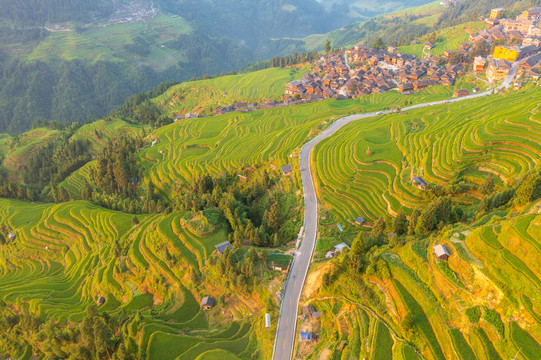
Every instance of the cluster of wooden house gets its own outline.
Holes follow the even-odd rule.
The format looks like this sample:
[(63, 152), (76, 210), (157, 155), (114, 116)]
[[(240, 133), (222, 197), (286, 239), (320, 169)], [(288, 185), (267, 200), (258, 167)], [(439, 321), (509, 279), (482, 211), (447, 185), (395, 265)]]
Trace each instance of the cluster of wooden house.
[(304, 74), (303, 78), (286, 84), (284, 96), (287, 102), (296, 99), (305, 99), (309, 101), (314, 101), (328, 98), (343, 99), (377, 93), (382, 93), (395, 88), (405, 95), (429, 86), (440, 85), (453, 85), (458, 74), (461, 69), (459, 66), (440, 66), (438, 60), (434, 58), (418, 59), (413, 55), (399, 53), (396, 48), (390, 47), (386, 50), (367, 48), (359, 45), (349, 49), (328, 55), (318, 60), (314, 65), (313, 72)]
[(492, 55), (486, 59), (481, 57), (476, 57), (474, 61), (474, 70), (478, 72), (482, 72), (486, 71), (487, 78), (492, 82), (506, 77), (509, 73), (512, 67), (513, 62), (518, 61), (519, 74), (526, 78), (531, 78), (538, 81), (541, 70), (541, 7), (528, 9), (524, 11), (514, 19), (507, 18), (503, 18), (505, 10), (501, 8), (496, 8), (491, 11), (490, 18), (486, 19), (487, 28), (475, 33), (471, 34), (469, 40), (474, 43), (484, 41), (491, 45), (497, 41), (501, 41), (512, 45), (502, 46), (496, 46)]
[(420, 90), (429, 86), (442, 85), (450, 86), (454, 85), (457, 77), (462, 69), (459, 65), (451, 65), (444, 67), (438, 65), (438, 58), (427, 58), (422, 61), (416, 59), (403, 67), (398, 73), (398, 77), (399, 85), (398, 90), (403, 94), (410, 94), (411, 92)]

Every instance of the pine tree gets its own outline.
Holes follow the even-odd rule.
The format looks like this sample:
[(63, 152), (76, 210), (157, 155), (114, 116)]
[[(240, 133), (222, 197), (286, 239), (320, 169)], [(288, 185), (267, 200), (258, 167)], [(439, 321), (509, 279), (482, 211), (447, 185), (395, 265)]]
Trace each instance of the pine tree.
[(268, 229), (272, 232), (278, 232), (281, 226), (282, 220), (282, 216), (281, 216), (279, 203), (276, 200), (271, 206), (269, 210), (265, 211), (264, 216), (264, 221)]
[(420, 211), (417, 209), (415, 209), (412, 214), (410, 218), (409, 229), (408, 231), (409, 235), (413, 235), (415, 233), (415, 229), (417, 224), (418, 219), (420, 215)]
[(371, 232), (371, 237), (374, 238), (381, 238), (384, 236), (384, 232), (386, 227), (386, 225), (385, 221), (383, 217), (380, 217), (376, 223), (374, 225)]
[(381, 38), (382, 37), (378, 37), (374, 42), (373, 41), (372, 48), (377, 49), (384, 49), (387, 47)]
[(155, 196), (155, 187), (152, 181), (150, 179), (147, 187), (147, 191), (146, 198), (148, 200), (153, 200)]
[(360, 272), (364, 269), (365, 263), (365, 246), (363, 238), (363, 234), (361, 230), (355, 239), (352, 244), (351, 250), (348, 254), (350, 269), (355, 272)]
[(325, 43), (324, 48), (325, 53), (327, 53), (328, 54), (331, 50), (331, 44), (328, 38)]
[(400, 209), (395, 219), (394, 218), (393, 229), (394, 233), (399, 236), (403, 235), (407, 232), (408, 226), (408, 222), (406, 217), (403, 211), (403, 209)]

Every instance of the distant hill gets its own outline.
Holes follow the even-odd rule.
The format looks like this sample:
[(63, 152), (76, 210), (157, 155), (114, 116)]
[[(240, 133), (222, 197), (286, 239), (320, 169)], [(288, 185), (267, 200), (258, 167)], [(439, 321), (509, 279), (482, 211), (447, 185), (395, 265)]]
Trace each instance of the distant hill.
[[(0, 132), (7, 131), (13, 133), (28, 130), (36, 119), (53, 119), (65, 123), (102, 117), (120, 105), (132, 94), (148, 90), (164, 81), (184, 81), (194, 77), (218, 74), (240, 69), (252, 62), (308, 49), (303, 42), (289, 39), (321, 34), (381, 13), (427, 2), (416, 0), (403, 1), (397, 7), (395, 2), (356, 2), (349, 7), (341, 3), (321, 4), (313, 0), (272, 1), (262, 0), (256, 3), (228, 0), (187, 1), (165, 0), (66, 2), (57, 0), (37, 1), (32, 0), (16, 1), (0, 0)], [(321, 43), (311, 49), (321, 49)]]
[(113, 2), (106, 0), (95, 0), (91, 1), (81, 0), (72, 0), (68, 1), (58, 0), (22, 0), (16, 1), (4, 0), (0, 0), (0, 19), (18, 27), (36, 27), (59, 22), (77, 21), (88, 22), (96, 18), (102, 18), (110, 15), (113, 11)]

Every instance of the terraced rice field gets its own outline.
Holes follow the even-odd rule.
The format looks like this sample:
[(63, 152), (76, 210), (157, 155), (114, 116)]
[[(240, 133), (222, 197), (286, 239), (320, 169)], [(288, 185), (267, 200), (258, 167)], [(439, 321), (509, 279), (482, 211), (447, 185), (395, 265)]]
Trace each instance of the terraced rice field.
[[(538, 298), (539, 284), (539, 262), (541, 238), (541, 214), (524, 215), (495, 224), (487, 224), (474, 229), (465, 237), (465, 243), (473, 255), (484, 262), (484, 267), (480, 268), (477, 262), (469, 262), (460, 257), (449, 241), (444, 238), (423, 242), (414, 242), (396, 250), (395, 254), (386, 253), (383, 257), (389, 265), (393, 276), (392, 287), (382, 279), (378, 281), (380, 287), (385, 289), (387, 304), (392, 304), (390, 314), (403, 314), (399, 317), (391, 316), (397, 324), (408, 310), (414, 317), (416, 333), (422, 340), (416, 344), (427, 358), (494, 359), (512, 358), (520, 348), (523, 359), (536, 359), (541, 342), (541, 327), (537, 317), (541, 310), (541, 302)], [(477, 305), (485, 307), (484, 313), (492, 312), (503, 321), (505, 331), (500, 332), (485, 314), (479, 323), (471, 325), (465, 314), (466, 308)], [(447, 266), (455, 273), (459, 283), (447, 277), (431, 250), (435, 243), (445, 243), (451, 253)], [(428, 250), (427, 262), (422, 261), (414, 248), (423, 243)]]
[[(487, 223), (469, 228), (462, 224), (455, 228), (422, 240), (412, 238), (404, 245), (379, 249), (374, 253), (387, 263), (391, 276), (383, 276), (366, 271), (362, 281), (355, 279), (351, 272), (343, 271), (330, 286), (321, 288), (319, 292), (313, 288), (311, 277), (321, 273), (317, 268), (308, 278), (311, 295), (310, 303), (322, 312), (321, 329), (316, 332), (321, 337), (310, 358), (349, 358), (386, 359), (512, 359), (521, 348), (519, 359), (536, 360), (541, 348), (541, 301), (539, 297), (540, 279), (541, 214), (526, 213), (503, 219), (494, 219)], [(435, 244), (445, 244), (451, 255), (443, 267), (441, 261), (436, 259), (432, 249)], [(465, 310), (475, 307), (480, 310), (479, 319), (470, 322)], [(455, 249), (458, 244), (471, 255), (465, 257)], [(405, 316), (411, 317), (411, 325), (404, 326)], [(338, 258), (330, 263), (339, 264), (342, 259)]]
[[(316, 359), (324, 358), (333, 359), (347, 358), (386, 359), (400, 358), (418, 360), (417, 356), (412, 348), (408, 345), (395, 339), (385, 324), (364, 310), (357, 304), (335, 300), (329, 301), (325, 300), (311, 302), (322, 313), (321, 322), (321, 328), (318, 332), (320, 339), (314, 349), (305, 354), (299, 349), (295, 358)], [(408, 353), (404, 358), (403, 353)]]
[(93, 154), (99, 154), (110, 141), (112, 139), (124, 135), (131, 136), (138, 135), (142, 128), (140, 125), (128, 123), (120, 119), (102, 119), (83, 126), (74, 134), (72, 138), (73, 140), (80, 139), (88, 139), (91, 143)]
[[(435, 56), (442, 55), (447, 50), (455, 51), (459, 49), (461, 43), (468, 42), (470, 34), (485, 28), (484, 22), (471, 22), (469, 23), (461, 24), (454, 27), (444, 29), (437, 31), (437, 35), (443, 40), (436, 43), (434, 48), (430, 50), (424, 50)], [(419, 43), (419, 44), (403, 46), (397, 49), (401, 52), (412, 54), (422, 58), (423, 54), (424, 43)], [(428, 24), (429, 26), (430, 20), (435, 20), (435, 18), (429, 17), (416, 22)]]
[(28, 60), (45, 60), (53, 58), (60, 58), (66, 60), (78, 59), (91, 62), (104, 61), (115, 61), (132, 60), (134, 55), (129, 53), (124, 49), (124, 45), (133, 43), (134, 39), (142, 34), (158, 39), (150, 47), (151, 53), (140, 62), (163, 71), (183, 58), (183, 52), (167, 48), (162, 48), (161, 45), (183, 33), (188, 33), (192, 30), (188, 23), (181, 17), (172, 17), (166, 14), (162, 14), (152, 19), (139, 22), (118, 24), (106, 26), (93, 26), (80, 31), (69, 31), (53, 32), (36, 46), (29, 48)]
[[(354, 100), (331, 100), (295, 106), (262, 110), (246, 113), (232, 113), (195, 119), (187, 119), (159, 128), (152, 133), (159, 141), (153, 146), (142, 150), (137, 156), (146, 170), (145, 181), (152, 180), (155, 185), (166, 192), (177, 184), (187, 181), (200, 174), (209, 173), (241, 172), (259, 164), (272, 163), (276, 165), (291, 164), (296, 168), (298, 152), (304, 143), (328, 126), (334, 120), (346, 115), (385, 109), (404, 101), (395, 91), (382, 94), (365, 96)], [(412, 104), (448, 98), (452, 93), (452, 88), (440, 86), (426, 89), (407, 98), (408, 104)], [(76, 193), (81, 190), (92, 166), (91, 162), (70, 176), (62, 185), (72, 192)]]
[(304, 73), (308, 71), (305, 67), (294, 69), (271, 68), (244, 74), (224, 76), (212, 79), (181, 83), (173, 87), (153, 101), (164, 111), (174, 117), (190, 112), (196, 113), (212, 111), (219, 106), (227, 106), (242, 101), (251, 103), (274, 99), (280, 99), (284, 92), (285, 85), (294, 80), (301, 78)]
[[(195, 289), (195, 284), (187, 280), (191, 272), (200, 270), (216, 245), (228, 238), (224, 229), (202, 236), (191, 233), (189, 227), (183, 227), (182, 214), (158, 215), (138, 215), (139, 225), (132, 225), (132, 215), (106, 210), (83, 200), (55, 205), (45, 204), (32, 204), (16, 201), (0, 200), (0, 224), (16, 234), (16, 239), (6, 245), (0, 246), (0, 300), (7, 306), (24, 306), (33, 313), (50, 316), (65, 321), (81, 321), (87, 305), (96, 301), (99, 294), (107, 300), (100, 310), (115, 314), (122, 312), (128, 315), (141, 311), (145, 319), (131, 336), (139, 343), (141, 354), (156, 355), (165, 348), (179, 350), (168, 352), (168, 356), (152, 358), (193, 359), (212, 349), (225, 351), (237, 355), (247, 349), (252, 324), (232, 322), (231, 327), (217, 334), (214, 327), (212, 333), (206, 315), (199, 308), (200, 295)], [(188, 336), (179, 336), (180, 330)]]
[(15, 138), (13, 136), (5, 135), (0, 137), (0, 158), (2, 161), (0, 165), (0, 169), (6, 170), (9, 179), (16, 180), (17, 178), (17, 170), (24, 166), (30, 154), (32, 154), (41, 146), (48, 141), (51, 141), (61, 136), (61, 132), (57, 130), (53, 130), (42, 128), (37, 128), (24, 133)]
[[(541, 90), (537, 87), (524, 92), (492, 96), (459, 104), (451, 104), (410, 111), (406, 114), (385, 116), (355, 122), (345, 127), (332, 137), (321, 142), (314, 151), (313, 159), (315, 170), (317, 190), (324, 205), (337, 214), (339, 218), (351, 223), (358, 215), (371, 220), (387, 214), (394, 215), (402, 206), (408, 211), (427, 203), (428, 199), (427, 193), (413, 186), (410, 180), (412, 176), (421, 176), (427, 183), (442, 186), (446, 186), (461, 178), (472, 184), (481, 183), (489, 173), (496, 175), (502, 182), (510, 184), (540, 164), (541, 148), (541, 114), (535, 110), (538, 106)], [(464, 203), (476, 202), (480, 195), (472, 190), (460, 199)], [(372, 151), (374, 155), (366, 155), (367, 148)]]

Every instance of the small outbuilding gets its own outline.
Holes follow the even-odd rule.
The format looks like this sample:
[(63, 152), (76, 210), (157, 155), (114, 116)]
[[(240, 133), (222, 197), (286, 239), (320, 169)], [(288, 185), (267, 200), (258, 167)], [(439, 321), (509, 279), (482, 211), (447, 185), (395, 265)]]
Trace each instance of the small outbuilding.
[(453, 94), (453, 98), (466, 96), (470, 94), (468, 90), (466, 89), (456, 89)]
[(10, 240), (12, 241), (15, 240), (16, 236), (16, 234), (12, 232), (8, 234), (9, 241)]
[(104, 304), (106, 300), (103, 296), (99, 295), (97, 300), (96, 303), (97, 306), (101, 306), (104, 305)]
[(214, 307), (215, 303), (215, 299), (207, 295), (202, 299), (201, 304), (201, 306), (203, 310), (210, 310)]
[(266, 328), (270, 328), (271, 326), (271, 320), (270, 313), (266, 313), (265, 316), (265, 326)]
[(448, 259), (450, 255), (447, 249), (443, 245), (439, 244), (438, 244), (434, 246), (434, 250), (436, 258), (440, 260), (448, 260)]
[(303, 315), (306, 317), (311, 317), (318, 318), (321, 316), (321, 312), (317, 311), (313, 305), (309, 305), (303, 308)]
[(358, 217), (355, 219), (355, 223), (358, 225), (362, 225), (365, 221), (365, 219), (361, 217)]
[(308, 305), (303, 308), (303, 314), (305, 317), (309, 317), (313, 316), (314, 313), (316, 313), (316, 310), (314, 306), (312, 305)]
[(198, 114), (192, 113), (188, 112), (190, 113), (185, 114), (184, 117), (185, 119), (194, 118), (198, 118), (199, 116)]
[(215, 247), (221, 255), (222, 254), (223, 254), (226, 248), (232, 249), (232, 246), (230, 242), (229, 241), (225, 241), (216, 245), (215, 246)]
[(239, 174), (238, 173), (238, 177), (241, 182), (246, 183), (247, 181), (247, 177), (243, 175)]
[(415, 177), (412, 179), (412, 183), (420, 189), (425, 190), (428, 188), (428, 184), (420, 177)]
[(334, 257), (334, 252), (332, 251), (328, 251), (325, 256), (327, 259), (330, 259)]
[(338, 253), (342, 253), (346, 247), (349, 251), (350, 247), (346, 244), (344, 243), (340, 243), (340, 244), (334, 246), (336, 252)]
[(311, 341), (313, 337), (313, 334), (304, 332), (300, 332), (300, 340), (303, 341)]
[(281, 167), (283, 175), (285, 176), (289, 176), (292, 172), (292, 169), (290, 165), (285, 165)]

